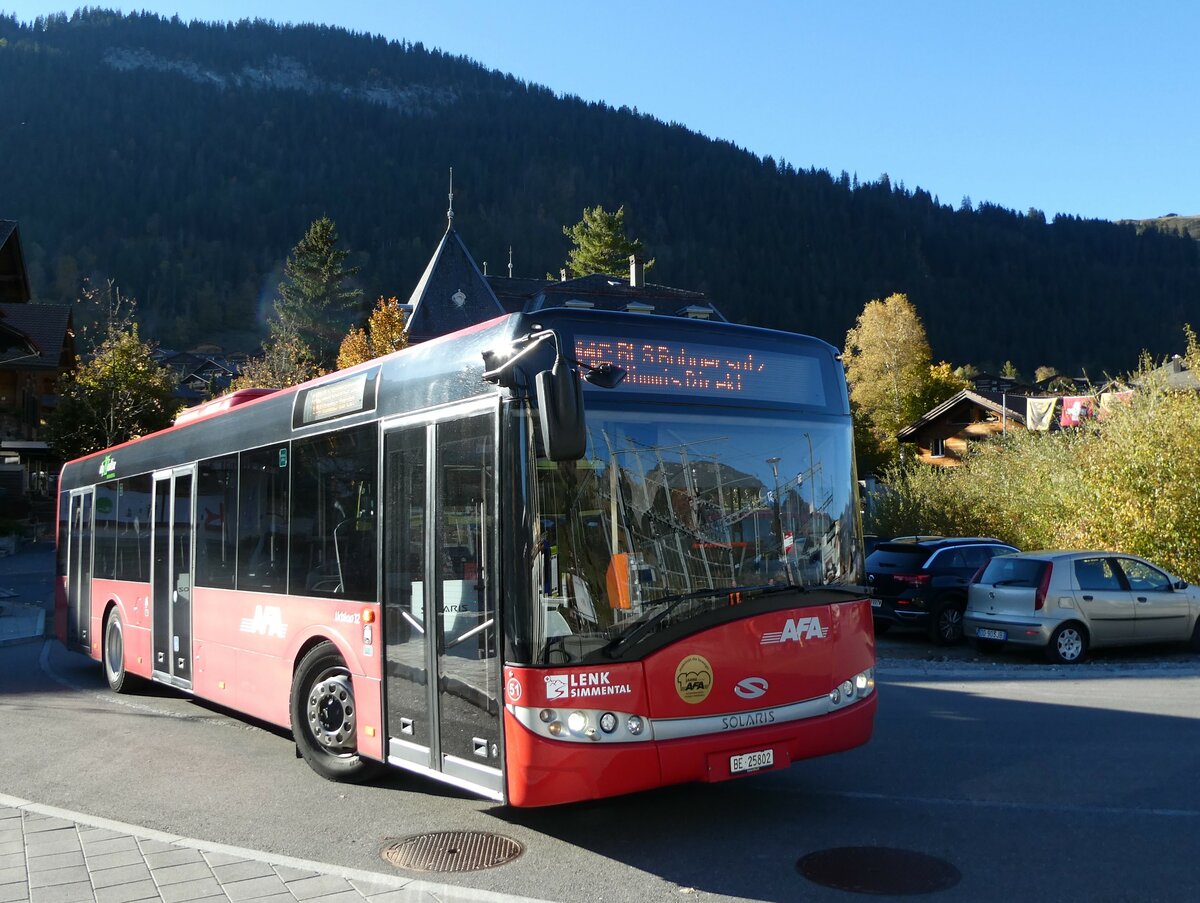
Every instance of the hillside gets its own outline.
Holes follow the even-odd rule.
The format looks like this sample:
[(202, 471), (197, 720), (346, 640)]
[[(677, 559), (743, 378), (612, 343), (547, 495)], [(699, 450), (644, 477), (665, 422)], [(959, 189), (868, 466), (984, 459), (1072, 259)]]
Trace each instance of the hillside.
[(366, 298), (409, 295), (445, 225), (447, 169), (454, 166), (456, 225), (478, 260), (503, 273), (511, 245), (517, 277), (557, 272), (569, 247), (561, 226), (578, 221), (584, 205), (626, 206), (631, 235), (642, 238), (657, 261), (653, 280), (707, 292), (732, 319), (814, 333), (839, 345), (866, 301), (897, 291), (909, 293), (925, 322), (936, 356), (989, 368), (1011, 358), (1027, 373), (1045, 363), (1065, 371), (1129, 369), (1143, 347), (1158, 356), (1181, 349), (1181, 326), (1200, 300), (1200, 250), (1195, 242), (1156, 229), (1011, 211), (990, 205), (958, 210), (889, 180), (802, 170), (631, 111), (581, 101), (421, 46), (324, 27), (280, 27), (262, 21), (217, 26), (87, 10), (26, 24), (0, 17), (0, 215), (19, 220), (34, 291), (43, 301), (74, 298), (82, 276), (113, 277), (139, 304), (147, 333), (172, 346), (214, 339), (229, 346), (254, 343), (285, 255), (316, 216), (330, 215), (359, 267)]

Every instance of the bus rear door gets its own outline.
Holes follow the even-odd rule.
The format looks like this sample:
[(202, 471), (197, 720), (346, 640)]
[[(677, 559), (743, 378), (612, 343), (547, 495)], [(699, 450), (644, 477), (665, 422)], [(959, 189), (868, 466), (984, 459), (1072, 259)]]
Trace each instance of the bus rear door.
[(502, 795), (498, 630), (496, 611), (495, 526), (497, 410), (493, 402), (441, 412), (435, 421), (406, 419), (389, 426), (384, 437), (384, 631), (386, 643), (386, 708), (389, 760), (499, 799)]

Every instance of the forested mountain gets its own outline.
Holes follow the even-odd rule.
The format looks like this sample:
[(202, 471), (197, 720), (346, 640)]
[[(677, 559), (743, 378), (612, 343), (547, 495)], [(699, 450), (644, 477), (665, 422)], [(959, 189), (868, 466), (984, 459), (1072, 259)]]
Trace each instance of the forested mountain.
[(123, 292), (139, 299), (145, 334), (175, 346), (210, 340), (247, 347), (262, 337), (261, 320), (286, 255), (314, 219), (328, 214), (358, 267), (367, 305), (381, 294), (408, 297), (444, 228), (448, 169), (454, 166), (456, 228), (491, 273), (505, 272), (510, 244), (517, 277), (559, 272), (570, 245), (561, 228), (578, 220), (585, 205), (626, 206), (628, 228), (656, 258), (653, 281), (707, 292), (731, 319), (813, 333), (839, 345), (866, 301), (905, 291), (925, 321), (935, 357), (992, 368), (1010, 358), (1027, 373), (1045, 363), (1064, 371), (1129, 369), (1144, 347), (1157, 356), (1181, 349), (1181, 328), (1200, 300), (1200, 244), (1187, 238), (1130, 225), (1019, 213), (990, 205), (953, 207), (882, 177), (872, 181), (795, 168), (638, 113), (564, 96), (434, 49), (325, 27), (282, 27), (265, 22), (213, 25), (91, 10), (24, 24), (0, 17), (0, 216), (18, 219), (33, 288), (40, 300), (74, 299), (82, 276), (116, 278)]

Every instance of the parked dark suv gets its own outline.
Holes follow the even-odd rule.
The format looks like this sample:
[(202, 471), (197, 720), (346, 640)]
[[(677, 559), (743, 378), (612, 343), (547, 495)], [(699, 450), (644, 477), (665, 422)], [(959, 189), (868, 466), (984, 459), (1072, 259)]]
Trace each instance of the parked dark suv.
[(933, 536), (897, 537), (881, 543), (866, 558), (867, 581), (871, 596), (876, 634), (885, 633), (893, 624), (919, 627), (926, 630), (933, 642), (944, 645), (962, 642), (962, 618), (967, 599), (967, 588), (974, 574), (994, 556), (1019, 550), (992, 538), (948, 538)]

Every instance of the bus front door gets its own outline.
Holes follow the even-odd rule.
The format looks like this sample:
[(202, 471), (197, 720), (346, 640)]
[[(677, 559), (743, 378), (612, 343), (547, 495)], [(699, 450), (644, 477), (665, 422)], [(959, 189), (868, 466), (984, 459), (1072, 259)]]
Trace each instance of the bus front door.
[(153, 514), (154, 519), (151, 579), (153, 613), (152, 624), (155, 678), (183, 687), (190, 687), (192, 674), (191, 611), (193, 575), (192, 525), (193, 521), (193, 472), (191, 467), (154, 474)]
[(70, 499), (70, 511), (68, 545), (67, 611), (67, 640), (69, 645), (90, 647), (93, 504), (93, 490), (89, 488), (73, 494)]
[(496, 417), (494, 405), (484, 411), (450, 416), (433, 423), (411, 424), (387, 431), (385, 439), (384, 616), (389, 759), (402, 766), (435, 772), (444, 779), (502, 798), (498, 632), (495, 577)]

